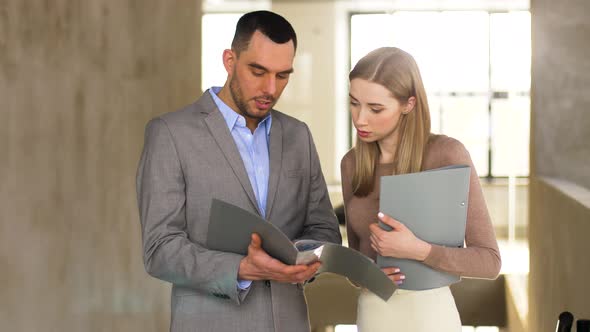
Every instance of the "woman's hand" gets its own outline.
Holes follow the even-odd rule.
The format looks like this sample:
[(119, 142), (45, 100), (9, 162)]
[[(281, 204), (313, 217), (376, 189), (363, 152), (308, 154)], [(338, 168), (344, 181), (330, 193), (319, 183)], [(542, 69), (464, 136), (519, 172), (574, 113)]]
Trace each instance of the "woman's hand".
[(407, 228), (404, 224), (380, 212), (379, 211), (378, 217), (383, 223), (392, 227), (392, 231), (386, 231), (380, 228), (377, 223), (369, 225), (371, 246), (379, 255), (384, 256), (424, 261), (429, 254), (431, 249), (431, 245), (415, 236), (412, 231)]
[(386, 267), (381, 269), (387, 276), (390, 279), (398, 286), (402, 284), (405, 277), (400, 271), (400, 269), (396, 267)]

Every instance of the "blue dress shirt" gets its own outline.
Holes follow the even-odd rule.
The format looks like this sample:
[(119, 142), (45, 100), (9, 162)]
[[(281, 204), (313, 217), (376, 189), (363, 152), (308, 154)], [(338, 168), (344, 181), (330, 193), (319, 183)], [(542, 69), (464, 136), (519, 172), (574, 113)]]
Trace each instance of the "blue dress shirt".
[[(245, 117), (235, 112), (217, 96), (222, 87), (212, 87), (209, 91), (216, 105), (222, 114), (224, 118), (240, 154), (246, 170), (256, 198), (258, 207), (263, 218), (265, 218), (268, 189), (269, 175), (269, 137), (272, 120), (270, 113), (260, 122), (253, 133), (246, 125), (246, 121)], [(246, 289), (251, 285), (251, 281), (247, 280), (239, 280), (238, 285), (240, 289)]]

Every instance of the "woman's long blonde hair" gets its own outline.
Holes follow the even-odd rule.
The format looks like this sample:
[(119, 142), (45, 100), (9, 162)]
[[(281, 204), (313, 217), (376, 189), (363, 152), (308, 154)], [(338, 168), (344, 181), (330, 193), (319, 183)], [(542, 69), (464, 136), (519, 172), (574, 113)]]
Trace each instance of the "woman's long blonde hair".
[[(393, 47), (385, 47), (374, 50), (360, 59), (349, 74), (350, 81), (357, 78), (366, 80), (381, 85), (391, 92), (392, 96), (399, 101), (401, 105), (405, 105), (412, 96), (417, 99), (413, 110), (407, 114), (401, 116), (398, 128), (399, 134), (399, 142), (394, 158), (394, 174), (401, 174), (417, 172), (422, 170), (423, 155), (430, 133), (430, 117), (426, 93), (417, 64), (410, 54), (400, 49)], [(358, 196), (365, 196), (373, 191), (373, 186), (376, 168), (380, 156), (380, 152), (377, 142), (367, 143), (357, 140), (354, 150), (356, 160), (352, 181), (353, 193)]]

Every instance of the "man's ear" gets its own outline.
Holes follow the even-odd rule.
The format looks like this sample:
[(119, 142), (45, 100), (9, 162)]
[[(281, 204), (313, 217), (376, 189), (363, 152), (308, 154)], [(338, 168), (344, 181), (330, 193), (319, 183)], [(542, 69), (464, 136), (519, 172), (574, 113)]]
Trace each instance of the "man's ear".
[(408, 98), (408, 100), (404, 106), (404, 108), (402, 112), (404, 115), (407, 114), (408, 114), (414, 110), (416, 103), (416, 97), (412, 96), (413, 97)]
[(237, 60), (237, 56), (235, 52), (233, 50), (229, 49), (225, 49), (223, 52), (223, 63), (226, 70), (230, 77), (233, 73), (235, 64)]

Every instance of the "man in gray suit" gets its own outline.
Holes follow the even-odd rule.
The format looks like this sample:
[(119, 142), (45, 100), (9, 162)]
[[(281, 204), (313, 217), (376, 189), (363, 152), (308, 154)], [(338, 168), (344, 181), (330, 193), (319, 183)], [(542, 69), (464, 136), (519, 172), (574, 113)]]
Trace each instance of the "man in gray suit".
[(217, 198), (258, 214), (281, 229), (291, 240), (310, 239), (341, 243), (338, 224), (331, 205), (315, 147), (309, 129), (304, 123), (272, 109), (289, 80), (297, 43), (296, 35), (291, 26), (283, 17), (266, 10), (245, 14), (238, 22), (231, 50), (224, 50), (223, 62), (229, 76), (223, 88), (214, 87), (205, 92), (196, 102), (176, 112), (167, 113), (150, 121), (146, 127), (145, 142), (137, 176), (137, 190), (142, 230), (144, 261), (147, 272), (152, 276), (172, 283), (172, 306), (171, 331), (309, 331), (309, 322), (302, 284), (316, 273), (321, 263), (287, 266), (267, 255), (261, 247), (261, 239), (253, 233), (247, 256), (210, 250), (205, 246), (211, 201)]

